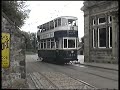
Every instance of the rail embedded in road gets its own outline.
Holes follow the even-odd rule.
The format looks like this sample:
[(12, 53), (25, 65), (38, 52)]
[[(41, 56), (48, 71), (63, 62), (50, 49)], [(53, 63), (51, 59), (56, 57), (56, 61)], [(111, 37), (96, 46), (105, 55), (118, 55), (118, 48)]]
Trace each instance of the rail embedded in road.
[(38, 89), (97, 89), (96, 87), (89, 84), (81, 80), (75, 79), (64, 74), (59, 72), (33, 72), (35, 73), (30, 73), (29, 75), (34, 83), (34, 84), (37, 90)]

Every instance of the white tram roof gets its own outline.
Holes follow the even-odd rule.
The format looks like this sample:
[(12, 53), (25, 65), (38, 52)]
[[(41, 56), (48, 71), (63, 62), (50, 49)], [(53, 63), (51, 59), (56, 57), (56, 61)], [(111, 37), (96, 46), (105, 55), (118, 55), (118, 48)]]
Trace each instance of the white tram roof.
[[(57, 18), (61, 18), (70, 19), (77, 20), (79, 18), (72, 16), (61, 16)], [(57, 19), (56, 17), (55, 19)]]
[(72, 16), (62, 16), (58, 17), (47, 22), (40, 25), (38, 26), (40, 26), (49, 22), (60, 18), (70, 19), (77, 20), (79, 18)]

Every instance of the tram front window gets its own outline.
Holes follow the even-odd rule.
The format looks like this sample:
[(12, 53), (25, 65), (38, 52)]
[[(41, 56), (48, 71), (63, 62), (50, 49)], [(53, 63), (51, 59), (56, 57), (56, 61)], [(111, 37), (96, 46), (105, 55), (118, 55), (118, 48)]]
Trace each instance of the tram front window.
[(67, 39), (64, 39), (64, 48), (67, 48)]
[(75, 42), (76, 44), (75, 40), (77, 39), (70, 39), (66, 38), (68, 39), (64, 39), (64, 48), (75, 48)]
[(68, 40), (68, 48), (75, 48), (75, 40)]
[(77, 21), (78, 20), (68, 19), (68, 25), (71, 26), (76, 26), (77, 24), (76, 25)]

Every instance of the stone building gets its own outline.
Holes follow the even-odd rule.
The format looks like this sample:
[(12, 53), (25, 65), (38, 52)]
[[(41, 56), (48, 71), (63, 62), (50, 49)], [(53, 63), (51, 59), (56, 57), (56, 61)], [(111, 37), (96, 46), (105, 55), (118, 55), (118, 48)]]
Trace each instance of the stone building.
[(24, 40), (26, 40), (24, 35), (23, 35), (18, 27), (16, 27), (14, 23), (8, 18), (6, 14), (2, 12), (2, 33), (9, 33), (10, 35), (10, 56), (9, 56), (10, 58), (9, 63), (10, 63), (9, 67), (5, 68), (2, 67), (2, 83), (1, 81), (2, 85), (2, 89), (17, 89), (28, 88), (26, 76), (26, 71), (25, 56), (25, 51), (26, 43), (25, 45), (26, 41)]
[(118, 1), (86, 1), (85, 0), (84, 5), (81, 9), (83, 12), (84, 10), (84, 56), (85, 62), (93, 62), (110, 63), (118, 63), (118, 59), (119, 55), (118, 56), (119, 44), (119, 29), (118, 9), (119, 9), (118, 5)]

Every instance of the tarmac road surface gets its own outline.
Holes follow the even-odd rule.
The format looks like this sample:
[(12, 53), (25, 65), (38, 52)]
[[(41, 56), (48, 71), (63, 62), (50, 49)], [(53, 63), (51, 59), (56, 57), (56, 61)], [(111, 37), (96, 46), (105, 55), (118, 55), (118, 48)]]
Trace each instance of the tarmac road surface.
[(26, 68), (28, 80), (28, 83), (31, 89), (65, 89), (92, 89), (97, 88), (104, 89), (108, 88), (109, 89), (118, 89), (118, 71), (113, 71), (105, 69), (99, 68), (83, 66), (82, 64), (82, 67), (74, 65), (74, 64), (63, 65), (59, 65), (48, 63), (42, 62), (38, 60), (37, 54), (34, 55), (26, 55)]

